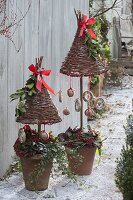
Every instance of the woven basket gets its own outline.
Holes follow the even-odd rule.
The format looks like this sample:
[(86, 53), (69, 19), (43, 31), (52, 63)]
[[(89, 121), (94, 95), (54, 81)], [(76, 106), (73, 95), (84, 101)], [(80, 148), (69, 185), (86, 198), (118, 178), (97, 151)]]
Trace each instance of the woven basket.
[(87, 46), (84, 42), (84, 36), (80, 37), (79, 36), (80, 28), (78, 28), (76, 34), (71, 48), (61, 67), (60, 72), (61, 73), (69, 76), (76, 77), (87, 76), (91, 76), (95, 74), (101, 74), (107, 71), (108, 70), (107, 67), (104, 67), (104, 64), (100, 61), (97, 59), (92, 58), (94, 57), (89, 56), (89, 54)]
[(37, 92), (36, 94), (31, 97), (28, 97), (25, 104), (26, 112), (24, 113), (15, 120), (23, 124), (52, 124), (57, 123), (62, 121), (55, 106), (54, 105), (46, 88), (43, 88), (41, 92)]

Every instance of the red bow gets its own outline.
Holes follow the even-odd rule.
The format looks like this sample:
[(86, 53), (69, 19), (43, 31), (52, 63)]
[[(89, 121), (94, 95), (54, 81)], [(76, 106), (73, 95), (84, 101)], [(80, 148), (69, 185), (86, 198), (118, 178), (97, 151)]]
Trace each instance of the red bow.
[(90, 25), (94, 23), (95, 19), (93, 17), (88, 19), (87, 20), (87, 16), (83, 15), (82, 20), (81, 22), (78, 22), (78, 27), (82, 28), (81, 29), (79, 35), (80, 38), (82, 36), (85, 29), (87, 30), (90, 35), (91, 38), (96, 39), (96, 35), (95, 34), (92, 30), (93, 29), (87, 28), (85, 27), (88, 25)]
[(30, 71), (37, 75), (37, 79), (36, 88), (40, 91), (41, 91), (42, 85), (46, 88), (52, 93), (55, 94), (53, 89), (49, 86), (47, 84), (43, 79), (41, 75), (49, 76), (51, 72), (51, 70), (42, 70), (38, 71), (36, 66), (35, 66), (32, 64), (28, 67)]

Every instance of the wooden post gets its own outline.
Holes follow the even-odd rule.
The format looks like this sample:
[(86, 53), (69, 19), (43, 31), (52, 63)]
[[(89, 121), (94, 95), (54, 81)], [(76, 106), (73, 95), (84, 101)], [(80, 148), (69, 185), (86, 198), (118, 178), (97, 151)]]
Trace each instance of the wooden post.
[(131, 7), (132, 9), (131, 8), (132, 17), (132, 26), (133, 24), (133, 0), (132, 1)]
[[(40, 68), (41, 68), (42, 60), (43, 60), (43, 56), (39, 57), (41, 58), (36, 58), (36, 65), (37, 69)], [(41, 132), (41, 124), (38, 124), (38, 132)]]
[(80, 117), (80, 128), (83, 129), (83, 78), (81, 75), (80, 80), (80, 98), (81, 104)]
[(38, 124), (38, 133), (41, 132), (41, 124)]

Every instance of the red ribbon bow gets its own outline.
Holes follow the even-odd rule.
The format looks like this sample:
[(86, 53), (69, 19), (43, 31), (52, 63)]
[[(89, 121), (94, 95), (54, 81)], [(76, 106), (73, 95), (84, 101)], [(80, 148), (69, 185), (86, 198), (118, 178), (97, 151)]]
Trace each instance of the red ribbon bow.
[(49, 86), (47, 84), (43, 79), (41, 75), (48, 76), (50, 75), (51, 71), (52, 70), (39, 70), (41, 71), (37, 70), (37, 67), (32, 64), (27, 68), (32, 72), (34, 72), (32, 73), (37, 75), (37, 79), (36, 88), (40, 91), (41, 91), (42, 85), (46, 88), (53, 94), (55, 94), (53, 89)]
[(96, 35), (95, 34), (92, 30), (93, 29), (87, 28), (85, 27), (88, 25), (90, 25), (94, 23), (95, 19), (93, 17), (88, 19), (87, 20), (87, 16), (83, 15), (82, 20), (81, 22), (78, 22), (78, 27), (82, 28), (81, 29), (79, 35), (80, 38), (83, 34), (84, 30), (88, 30), (86, 31), (91, 35), (89, 36), (93, 39), (96, 39)]

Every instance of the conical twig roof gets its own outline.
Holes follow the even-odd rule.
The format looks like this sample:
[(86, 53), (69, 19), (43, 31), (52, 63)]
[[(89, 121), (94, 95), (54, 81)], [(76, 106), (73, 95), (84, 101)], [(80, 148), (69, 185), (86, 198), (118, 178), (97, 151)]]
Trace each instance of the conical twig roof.
[[(80, 28), (78, 28), (76, 34), (71, 48), (61, 67), (60, 72), (61, 73), (74, 77), (89, 76), (96, 74), (100, 74), (105, 72), (107, 71), (107, 67), (104, 67), (104, 64), (100, 61), (97, 59), (92, 58), (94, 57), (89, 57), (88, 47), (87, 46), (84, 41), (84, 36), (80, 37), (79, 38)], [(78, 15), (77, 16), (77, 20), (79, 20)]]
[(16, 119), (16, 121), (25, 124), (52, 124), (57, 123), (62, 121), (55, 106), (54, 105), (46, 88), (43, 88), (41, 92), (37, 92), (36, 94), (31, 97), (28, 97), (25, 104), (26, 112), (24, 113)]
[[(26, 113), (25, 111), (21, 116), (17, 117), (16, 121), (25, 124), (52, 124), (57, 123), (62, 121), (62, 120), (58, 114), (58, 112), (50, 97), (50, 96), (46, 88), (44, 86), (41, 91), (38, 91), (38, 89), (35, 95), (27, 97), (25, 104)], [(43, 56), (41, 56), (39, 60), (39, 58), (37, 59), (36, 57), (36, 68), (41, 67), (42, 59), (43, 61)]]

